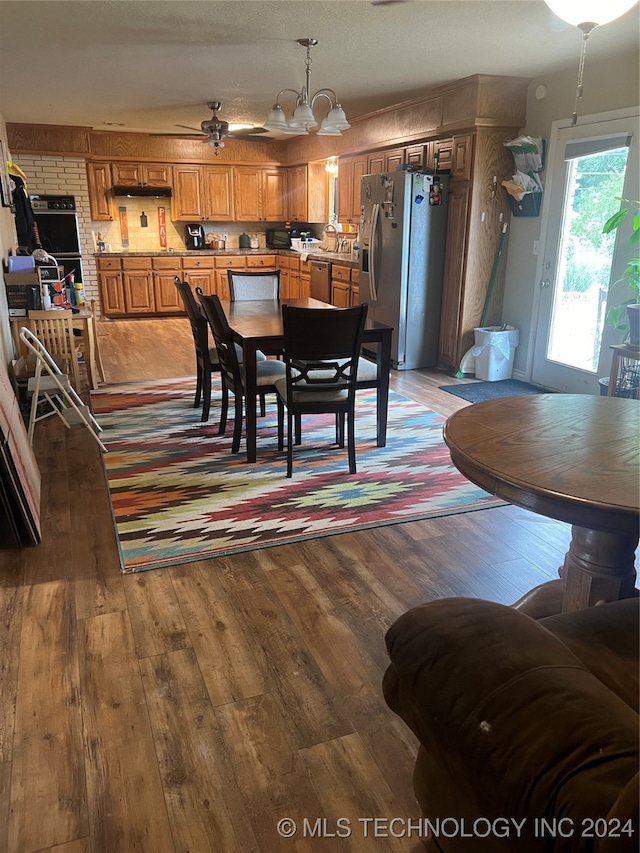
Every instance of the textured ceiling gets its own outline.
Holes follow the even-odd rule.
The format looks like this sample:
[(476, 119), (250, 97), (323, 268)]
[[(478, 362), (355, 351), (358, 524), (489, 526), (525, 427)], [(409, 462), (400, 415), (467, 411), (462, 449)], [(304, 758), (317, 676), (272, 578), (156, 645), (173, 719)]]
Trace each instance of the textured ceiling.
[[(205, 102), (222, 100), (221, 119), (262, 124), (279, 88), (300, 88), (304, 81), (304, 50), (295, 40), (312, 36), (320, 40), (312, 55), (312, 90), (327, 86), (336, 90), (349, 118), (420, 95), (426, 88), (476, 73), (537, 77), (564, 68), (577, 67), (581, 33), (558, 20), (541, 0), (413, 0), (378, 3), (367, 0), (193, 0), (124, 0), (37, 1), (0, 2), (0, 112), (8, 122), (82, 125), (109, 130), (105, 122), (119, 122), (128, 130), (178, 133), (177, 124), (197, 126), (210, 115)], [(638, 52), (639, 15), (637, 6), (620, 20), (595, 30), (589, 41), (587, 62), (620, 53)], [(286, 111), (292, 103), (282, 100)]]

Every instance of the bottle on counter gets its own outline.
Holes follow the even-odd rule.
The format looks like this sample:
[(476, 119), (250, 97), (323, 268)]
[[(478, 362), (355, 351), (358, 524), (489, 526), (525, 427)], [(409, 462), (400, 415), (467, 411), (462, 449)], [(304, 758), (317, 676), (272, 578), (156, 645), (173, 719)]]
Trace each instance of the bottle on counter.
[(252, 234), (250, 238), (250, 247), (253, 249), (258, 249), (259, 247), (259, 239), (257, 234)]
[(75, 282), (74, 288), (75, 286), (76, 303), (75, 301), (76, 306), (80, 308), (84, 307), (86, 302), (83, 283), (81, 282)]
[(47, 310), (51, 309), (52, 305), (50, 288), (48, 282), (42, 282), (41, 287), (42, 293), (41, 297), (43, 310)]

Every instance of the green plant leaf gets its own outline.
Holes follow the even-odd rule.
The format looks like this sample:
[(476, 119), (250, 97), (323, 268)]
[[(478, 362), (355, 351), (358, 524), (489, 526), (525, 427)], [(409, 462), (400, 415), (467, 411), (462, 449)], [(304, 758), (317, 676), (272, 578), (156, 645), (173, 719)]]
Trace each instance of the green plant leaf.
[(611, 216), (603, 226), (603, 233), (609, 233), (619, 227), (625, 220), (629, 212), (629, 208), (623, 208)]

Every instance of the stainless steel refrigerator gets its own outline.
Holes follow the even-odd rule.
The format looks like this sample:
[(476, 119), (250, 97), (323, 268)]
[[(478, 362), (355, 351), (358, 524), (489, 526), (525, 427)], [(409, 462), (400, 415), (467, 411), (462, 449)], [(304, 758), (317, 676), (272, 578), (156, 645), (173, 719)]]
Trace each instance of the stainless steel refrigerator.
[(365, 175), (361, 180), (360, 269), (360, 300), (369, 304), (368, 317), (393, 326), (392, 363), (398, 369), (411, 369), (435, 366), (437, 362), (445, 251), (449, 180), (448, 176), (397, 171), (389, 174)]

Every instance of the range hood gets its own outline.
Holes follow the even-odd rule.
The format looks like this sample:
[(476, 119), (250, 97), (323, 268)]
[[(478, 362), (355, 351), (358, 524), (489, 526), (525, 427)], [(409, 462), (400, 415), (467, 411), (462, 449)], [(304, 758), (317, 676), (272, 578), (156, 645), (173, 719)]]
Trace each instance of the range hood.
[(172, 187), (128, 186), (114, 186), (112, 189), (114, 196), (137, 197), (172, 197)]

